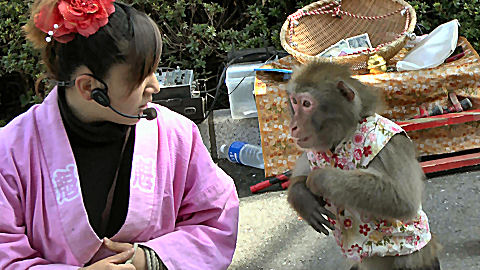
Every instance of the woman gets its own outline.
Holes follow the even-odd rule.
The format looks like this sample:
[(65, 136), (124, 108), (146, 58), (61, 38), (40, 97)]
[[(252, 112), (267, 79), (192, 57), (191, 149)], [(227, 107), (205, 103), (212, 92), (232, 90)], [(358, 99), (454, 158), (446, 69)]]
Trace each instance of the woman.
[(153, 94), (159, 91), (159, 85), (154, 75), (161, 54), (161, 38), (158, 28), (150, 18), (129, 6), (109, 0), (37, 0), (33, 6), (31, 20), (25, 29), (28, 39), (42, 51), (48, 74), (57, 84), (43, 102), (15, 119), (0, 132), (0, 269), (125, 269), (226, 269), (231, 262), (236, 242), (238, 218), (238, 198), (232, 180), (213, 163), (202, 141), (196, 125), (187, 119), (163, 107), (151, 103)]

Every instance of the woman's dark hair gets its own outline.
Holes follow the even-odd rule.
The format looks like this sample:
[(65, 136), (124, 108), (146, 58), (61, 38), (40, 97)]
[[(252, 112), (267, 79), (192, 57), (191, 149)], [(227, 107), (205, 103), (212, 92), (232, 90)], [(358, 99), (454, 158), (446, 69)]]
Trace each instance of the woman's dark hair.
[[(60, 81), (72, 81), (72, 75), (78, 67), (83, 65), (89, 68), (95, 76), (104, 79), (112, 66), (116, 64), (126, 64), (130, 66), (129, 79), (132, 87), (139, 85), (150, 74), (154, 72), (159, 63), (162, 46), (161, 35), (155, 22), (145, 14), (126, 4), (114, 2), (115, 10), (109, 17), (107, 24), (99, 29), (96, 33), (87, 38), (77, 33), (74, 39), (66, 43), (54, 42), (45, 43), (45, 34), (30, 24), (26, 27), (27, 37), (38, 47), (43, 48), (42, 55), (48, 70), (48, 77)], [(40, 34), (43, 38), (38, 38)]]

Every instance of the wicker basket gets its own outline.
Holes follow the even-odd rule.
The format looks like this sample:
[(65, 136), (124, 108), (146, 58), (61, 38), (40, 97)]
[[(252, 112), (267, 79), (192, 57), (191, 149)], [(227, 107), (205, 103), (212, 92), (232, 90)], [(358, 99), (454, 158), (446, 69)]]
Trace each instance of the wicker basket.
[[(402, 0), (345, 0), (341, 1), (327, 0), (321, 0), (306, 6), (288, 17), (282, 27), (280, 37), (281, 43), (284, 49), (302, 63), (314, 61), (342, 63), (351, 65), (355, 74), (361, 74), (368, 73), (367, 62), (370, 55), (378, 54), (387, 61), (403, 48), (410, 37), (412, 37), (416, 22), (416, 12), (409, 4)], [(317, 55), (332, 45), (343, 39), (358, 35), (368, 33), (373, 49), (367, 50), (353, 54), (339, 57), (323, 57)]]

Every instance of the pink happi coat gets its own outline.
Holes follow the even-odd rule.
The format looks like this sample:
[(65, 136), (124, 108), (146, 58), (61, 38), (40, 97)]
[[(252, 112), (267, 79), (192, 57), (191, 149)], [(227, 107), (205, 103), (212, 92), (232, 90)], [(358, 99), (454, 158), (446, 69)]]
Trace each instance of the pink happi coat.
[[(158, 117), (153, 121), (141, 120), (137, 123), (131, 175), (128, 213), (124, 224), (112, 240), (121, 242), (140, 243), (154, 249), (168, 269), (226, 269), (231, 262), (235, 248), (238, 228), (238, 198), (232, 179), (213, 163), (195, 124), (182, 116), (156, 104), (149, 104), (158, 111)], [(95, 261), (113, 254), (102, 247), (102, 242), (91, 228), (82, 199), (76, 164), (61, 117), (57, 102), (57, 91), (55, 88), (41, 105), (36, 105), (0, 130), (0, 269), (77, 269), (91, 260)]]

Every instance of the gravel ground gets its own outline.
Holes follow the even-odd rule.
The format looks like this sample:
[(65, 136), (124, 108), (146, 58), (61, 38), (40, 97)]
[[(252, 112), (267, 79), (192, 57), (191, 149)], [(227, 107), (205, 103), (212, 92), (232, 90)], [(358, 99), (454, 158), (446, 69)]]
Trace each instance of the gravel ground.
[[(240, 218), (237, 248), (230, 269), (319, 269), (326, 270), (349, 269), (349, 266), (342, 257), (333, 237), (321, 235), (312, 229), (295, 214), (287, 204), (285, 191), (272, 188), (267, 192), (255, 195), (251, 194), (248, 187), (262, 179), (264, 171), (228, 163), (228, 161), (219, 161), (219, 165), (234, 178), (240, 198)], [(423, 207), (430, 220), (431, 230), (437, 235), (439, 240), (444, 247), (440, 258), (442, 269), (479, 270), (480, 265), (480, 171), (477, 166), (473, 171), (462, 172), (429, 178), (426, 183), (425, 198)]]

